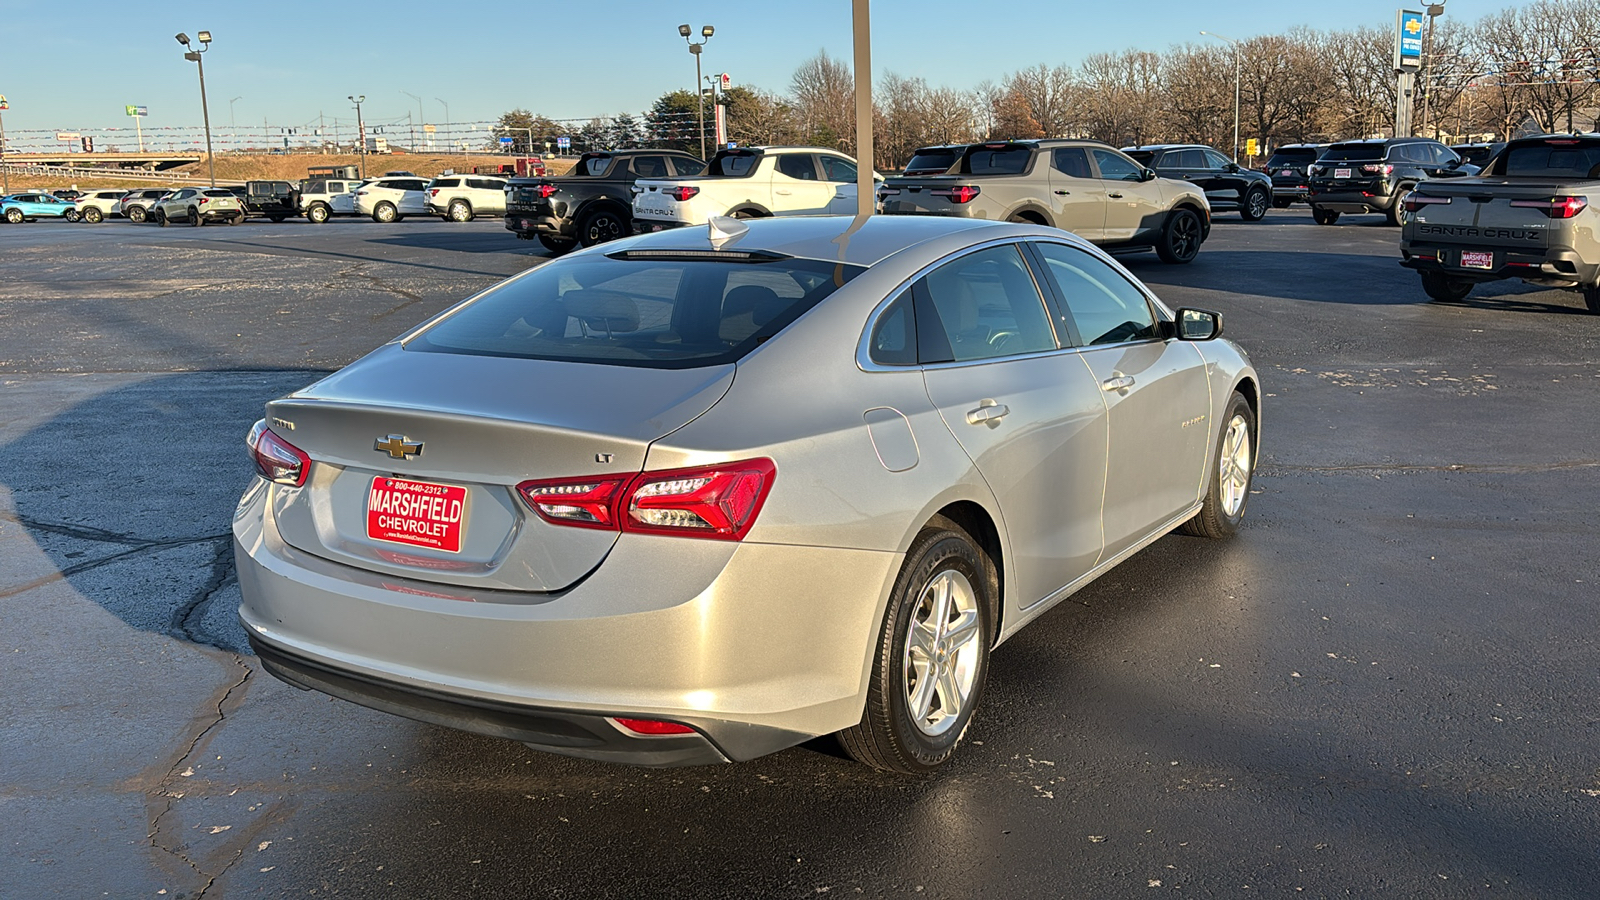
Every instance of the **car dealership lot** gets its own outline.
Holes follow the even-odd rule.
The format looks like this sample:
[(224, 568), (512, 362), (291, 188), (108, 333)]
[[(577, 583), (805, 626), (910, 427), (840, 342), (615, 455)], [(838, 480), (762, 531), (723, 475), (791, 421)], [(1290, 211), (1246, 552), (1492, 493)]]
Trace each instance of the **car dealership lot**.
[(1218, 309), (1263, 376), (1265, 398), (1260, 475), (1242, 533), (1227, 543), (1170, 535), (1078, 594), (994, 653), (985, 707), (950, 769), (927, 781), (891, 778), (842, 760), (824, 741), (738, 766), (652, 771), (579, 762), (404, 720), (284, 686), (243, 653), (228, 533), (234, 502), (249, 478), (242, 437), (264, 402), (345, 363), (472, 291), (543, 260), (538, 244), (515, 241), (498, 223), (251, 223), (227, 230), (49, 224), (0, 229), (0, 685), (0, 811), (8, 820), (0, 882), (19, 895), (212, 896), (807, 896), (856, 893), (934, 896), (1121, 896), (1163, 887), (1200, 895), (1593, 896), (1600, 807), (1600, 719), (1595, 712), (1596, 556), (1600, 323), (1574, 294), (1496, 283), (1451, 306), (1427, 303), (1414, 275), (1395, 264), (1397, 231), (1366, 215), (1321, 228), (1297, 207), (1252, 226), (1221, 218), (1193, 265), (1164, 267), (1148, 252), (1126, 260), (1171, 305)]

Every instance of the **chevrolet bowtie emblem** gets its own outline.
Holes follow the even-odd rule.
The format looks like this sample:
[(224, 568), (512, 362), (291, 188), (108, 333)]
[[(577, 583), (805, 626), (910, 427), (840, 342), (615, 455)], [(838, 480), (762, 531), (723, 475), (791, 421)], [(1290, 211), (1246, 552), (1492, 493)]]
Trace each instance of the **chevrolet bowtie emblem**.
[(393, 459), (408, 459), (413, 456), (421, 455), (423, 451), (423, 443), (419, 441), (411, 441), (402, 435), (390, 434), (385, 437), (375, 440), (374, 449), (385, 452)]

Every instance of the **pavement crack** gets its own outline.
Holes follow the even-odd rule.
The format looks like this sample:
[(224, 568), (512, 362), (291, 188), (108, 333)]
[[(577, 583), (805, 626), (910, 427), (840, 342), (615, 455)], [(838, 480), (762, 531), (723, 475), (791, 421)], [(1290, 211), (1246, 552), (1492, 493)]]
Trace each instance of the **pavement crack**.
[(195, 591), (191, 598), (176, 610), (173, 615), (172, 633), (194, 643), (227, 650), (216, 638), (207, 635), (203, 628), (205, 613), (212, 599), (229, 584), (236, 582), (235, 559), (231, 540), (222, 540), (232, 534), (212, 539), (218, 543), (211, 560), (211, 570), (206, 582)]
[[(56, 571), (20, 584), (0, 589), (0, 599), (9, 598), (41, 586), (55, 582), (129, 558), (173, 548), (224, 540), (231, 537), (231, 532), (197, 537), (141, 542), (122, 551), (62, 568)], [(33, 529), (71, 536), (82, 540), (125, 545), (124, 541), (107, 538), (82, 537), (70, 532), (71, 526), (52, 527), (48, 524), (37, 524), (23, 518), (7, 516), (0, 517)], [(228, 548), (231, 555), (231, 544)]]

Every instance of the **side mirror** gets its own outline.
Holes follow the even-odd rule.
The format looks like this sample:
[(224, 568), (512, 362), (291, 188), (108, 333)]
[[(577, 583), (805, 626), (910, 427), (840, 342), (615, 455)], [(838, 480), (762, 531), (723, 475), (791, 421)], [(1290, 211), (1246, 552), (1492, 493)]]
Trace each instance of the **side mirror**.
[(1463, 163), (1463, 159), (1456, 158), (1446, 164), (1447, 168), (1453, 169), (1457, 169), (1461, 167)]
[(1241, 167), (1236, 162), (1230, 162), (1225, 167), (1225, 171), (1232, 173), (1238, 173)]
[(1143, 168), (1140, 174), (1140, 182), (1147, 182), (1153, 180), (1157, 177), (1157, 173), (1152, 168)]
[(1191, 308), (1180, 308), (1175, 315), (1175, 338), (1185, 341), (1209, 341), (1221, 336), (1223, 332), (1222, 314), (1216, 312)]

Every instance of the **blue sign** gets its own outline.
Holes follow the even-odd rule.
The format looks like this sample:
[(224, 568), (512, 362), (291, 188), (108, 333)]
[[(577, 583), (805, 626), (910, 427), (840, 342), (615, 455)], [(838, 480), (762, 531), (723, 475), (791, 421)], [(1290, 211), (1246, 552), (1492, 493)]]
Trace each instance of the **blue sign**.
[(503, 136), (498, 139), (501, 146), (510, 146), (514, 144), (514, 138), (509, 136)]
[(571, 145), (571, 141), (569, 136), (559, 136), (556, 141), (557, 147), (564, 150), (569, 149)]
[(1423, 53), (1423, 12), (1408, 10), (1398, 10), (1397, 15), (1396, 54), (1396, 65), (1403, 68), (1420, 67)]

